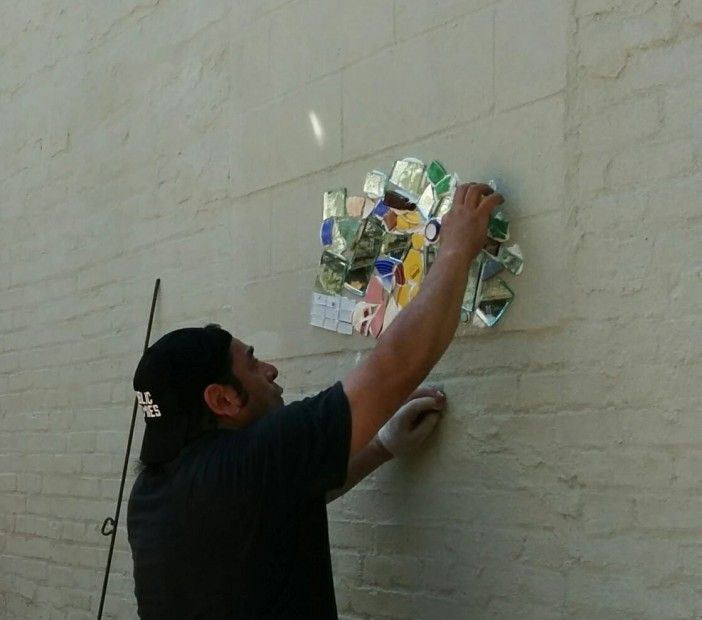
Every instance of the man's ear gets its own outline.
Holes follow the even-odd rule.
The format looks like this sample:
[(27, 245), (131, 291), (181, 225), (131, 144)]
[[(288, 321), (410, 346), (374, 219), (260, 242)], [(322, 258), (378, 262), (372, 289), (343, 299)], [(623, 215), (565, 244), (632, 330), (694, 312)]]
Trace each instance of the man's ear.
[(207, 405), (216, 415), (230, 419), (237, 420), (243, 407), (242, 401), (238, 393), (233, 387), (214, 383), (208, 385), (203, 392), (203, 397)]

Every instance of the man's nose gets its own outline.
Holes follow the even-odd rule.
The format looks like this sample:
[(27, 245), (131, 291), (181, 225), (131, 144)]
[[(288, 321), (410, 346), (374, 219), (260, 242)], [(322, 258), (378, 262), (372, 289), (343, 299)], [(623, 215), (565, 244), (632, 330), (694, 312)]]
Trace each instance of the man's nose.
[(265, 374), (266, 378), (270, 381), (274, 381), (277, 377), (278, 375), (278, 371), (276, 367), (271, 364), (267, 363), (266, 364), (266, 369)]

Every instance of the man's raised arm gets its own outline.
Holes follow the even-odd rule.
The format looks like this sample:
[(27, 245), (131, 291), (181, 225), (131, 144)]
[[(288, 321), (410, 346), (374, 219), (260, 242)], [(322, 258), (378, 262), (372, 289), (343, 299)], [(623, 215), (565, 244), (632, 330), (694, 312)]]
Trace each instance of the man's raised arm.
[(485, 244), (489, 217), (493, 208), (503, 202), (503, 197), (484, 184), (468, 184), (457, 187), (452, 209), (442, 220), (440, 252), (417, 296), (396, 318), (386, 332), (380, 336), (374, 351), (342, 381), (350, 406), (352, 420), (351, 457), (372, 439), (381, 427), (421, 382), (441, 357), (450, 343), (459, 321), (461, 304), (465, 291), (470, 265)]

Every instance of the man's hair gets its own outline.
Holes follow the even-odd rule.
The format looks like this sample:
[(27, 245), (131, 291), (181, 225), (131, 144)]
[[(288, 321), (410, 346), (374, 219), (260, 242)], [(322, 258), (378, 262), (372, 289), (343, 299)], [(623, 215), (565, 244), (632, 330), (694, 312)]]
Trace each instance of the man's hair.
[[(248, 394), (241, 383), (239, 379), (234, 373), (232, 369), (232, 356), (230, 351), (227, 356), (227, 362), (226, 367), (221, 368), (221, 373), (214, 382), (219, 384), (232, 386), (237, 392), (245, 405), (248, 400)], [(209, 407), (203, 397), (199, 403), (201, 410), (203, 425), (203, 430), (209, 430), (217, 427), (217, 420), (216, 415)], [(222, 330), (221, 324), (210, 323), (204, 326), (204, 330)]]

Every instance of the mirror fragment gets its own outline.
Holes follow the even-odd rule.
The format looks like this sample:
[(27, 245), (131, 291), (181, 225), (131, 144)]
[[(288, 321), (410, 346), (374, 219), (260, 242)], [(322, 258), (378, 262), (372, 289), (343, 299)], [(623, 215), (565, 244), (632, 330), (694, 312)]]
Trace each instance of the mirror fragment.
[(323, 219), (326, 219), (330, 217), (342, 217), (347, 215), (346, 210), (346, 196), (347, 198), (346, 188), (338, 188), (340, 189), (330, 190), (324, 193), (323, 202)]
[(376, 200), (380, 198), (384, 195), (387, 182), (387, 175), (379, 171), (374, 170), (367, 173), (364, 184), (363, 190), (366, 195)]
[(512, 291), (501, 278), (494, 278), (484, 282), (480, 288), (479, 299), (475, 312), (476, 316), (488, 327), (492, 327), (498, 322), (514, 299), (514, 294)]
[(499, 247), (498, 255), (498, 259), (505, 267), (510, 272), (515, 275), (519, 275), (523, 270), (523, 256), (520, 247), (516, 244), (509, 247), (503, 246)]
[(406, 158), (401, 160), (396, 161), (390, 177), (390, 182), (409, 193), (418, 196), (423, 192), (425, 184), (424, 177), (425, 167), (424, 163), (419, 160), (412, 158)]
[(330, 294), (338, 294), (342, 291), (348, 267), (348, 262), (341, 257), (329, 251), (325, 250), (322, 254), (316, 284), (323, 291)]

